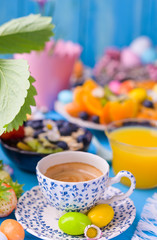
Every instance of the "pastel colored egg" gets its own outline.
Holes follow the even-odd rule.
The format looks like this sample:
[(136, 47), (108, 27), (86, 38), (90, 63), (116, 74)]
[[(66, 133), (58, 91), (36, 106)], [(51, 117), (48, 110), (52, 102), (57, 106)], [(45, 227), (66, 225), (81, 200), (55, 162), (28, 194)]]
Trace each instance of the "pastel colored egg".
[(73, 94), (71, 90), (65, 90), (61, 91), (58, 95), (58, 99), (61, 103), (65, 104), (69, 103), (73, 101)]
[(0, 240), (8, 240), (6, 236), (1, 232), (0, 233)]
[(93, 224), (100, 228), (104, 227), (105, 226), (109, 223), (110, 223), (114, 216), (114, 211), (112, 207), (110, 205), (106, 204), (100, 204), (94, 207), (88, 212), (88, 216), (92, 223)]
[(130, 48), (133, 52), (139, 56), (141, 56), (144, 51), (152, 46), (152, 42), (151, 42), (150, 38), (146, 37), (147, 36), (142, 36), (137, 38), (131, 43)]
[(119, 81), (113, 80), (115, 81), (111, 81), (109, 84), (109, 87), (112, 92), (116, 94), (120, 93), (119, 92), (120, 87), (121, 83)]
[(65, 214), (59, 219), (59, 220), (58, 224), (60, 229), (65, 233), (71, 235), (81, 235), (83, 234), (86, 227), (91, 224), (91, 222), (90, 220), (85, 214), (77, 212), (69, 212)]
[(155, 49), (153, 48), (149, 48), (145, 50), (141, 56), (141, 59), (142, 63), (146, 64), (155, 62), (155, 61), (157, 58), (157, 53)]
[(7, 240), (24, 240), (25, 234), (24, 230), (21, 224), (19, 223), (15, 220), (11, 219), (6, 219), (8, 220), (3, 221), (0, 227), (0, 231), (7, 237)]
[(128, 48), (124, 48), (121, 53), (121, 63), (122, 63), (124, 67), (128, 67), (128, 68), (140, 65), (141, 61), (139, 57), (140, 56), (138, 56), (133, 52), (132, 51), (132, 50)]

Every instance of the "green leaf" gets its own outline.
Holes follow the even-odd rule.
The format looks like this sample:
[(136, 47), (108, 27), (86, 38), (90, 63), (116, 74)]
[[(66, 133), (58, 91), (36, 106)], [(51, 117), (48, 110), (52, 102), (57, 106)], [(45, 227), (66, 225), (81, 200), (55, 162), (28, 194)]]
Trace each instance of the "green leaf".
[(16, 195), (17, 199), (19, 199), (23, 192), (24, 192), (23, 189), (24, 184), (20, 184), (16, 181), (17, 182), (13, 182), (11, 179), (8, 183), (14, 191)]
[(17, 129), (23, 124), (23, 122), (27, 120), (26, 114), (31, 114), (31, 107), (29, 106), (35, 106), (36, 104), (34, 98), (34, 97), (37, 93), (35, 87), (31, 84), (35, 81), (33, 77), (29, 77), (30, 87), (28, 90), (24, 105), (22, 106), (19, 112), (13, 121), (6, 126), (6, 131), (9, 132), (13, 130), (14, 129), (18, 130)]
[(7, 201), (8, 199), (9, 201), (8, 197), (10, 195), (12, 194), (7, 190), (9, 190), (11, 189), (11, 187), (7, 187), (4, 185), (2, 184), (6, 182), (0, 181), (0, 201), (2, 199)]
[(51, 24), (52, 18), (50, 17), (42, 17), (39, 15), (29, 15), (29, 16), (11, 20), (0, 27), (0, 53), (4, 54), (9, 53), (9, 54), (18, 53), (30, 52), (32, 50), (40, 50), (44, 48), (45, 42), (49, 40), (49, 38), (54, 35), (53, 34), (52, 30), (54, 26), (55, 25)]
[(0, 59), (0, 135), (5, 131), (5, 127), (4, 126), (12, 122), (17, 114), (18, 114), (22, 106), (24, 105), (25, 99), (28, 93), (27, 91), (30, 87), (30, 83), (28, 80), (30, 73), (29, 73), (27, 61), (20, 59), (22, 60), (4, 60)]

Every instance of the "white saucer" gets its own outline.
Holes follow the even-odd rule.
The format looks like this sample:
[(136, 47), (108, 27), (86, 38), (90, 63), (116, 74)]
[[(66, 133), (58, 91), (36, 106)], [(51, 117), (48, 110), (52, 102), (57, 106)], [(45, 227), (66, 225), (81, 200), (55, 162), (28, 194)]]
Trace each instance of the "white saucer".
[[(58, 219), (55, 208), (49, 205), (47, 201), (41, 192), (39, 186), (36, 186), (22, 195), (19, 200), (17, 206), (15, 213), (17, 220), (21, 223), (25, 230), (39, 238), (49, 240), (74, 240), (78, 239), (85, 240), (87, 239), (82, 236), (71, 236), (63, 233), (58, 227)], [(131, 199), (127, 198), (126, 201), (120, 204), (115, 204), (112, 206), (115, 212), (113, 220), (105, 227), (102, 230), (104, 239), (111, 239), (115, 237), (125, 231), (133, 222), (135, 218), (136, 212), (135, 207)], [(120, 193), (119, 189), (113, 187), (109, 187), (106, 194), (105, 199)]]

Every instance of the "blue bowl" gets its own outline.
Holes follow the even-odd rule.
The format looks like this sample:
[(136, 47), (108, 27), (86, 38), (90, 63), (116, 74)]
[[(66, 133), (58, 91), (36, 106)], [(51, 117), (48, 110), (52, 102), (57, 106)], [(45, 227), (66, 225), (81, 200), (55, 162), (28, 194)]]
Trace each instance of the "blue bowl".
[[(26, 171), (33, 172), (35, 173), (36, 169), (36, 166), (38, 162), (39, 161), (44, 157), (48, 155), (49, 154), (43, 154), (35, 152), (25, 151), (9, 145), (9, 141), (8, 143), (7, 140), (2, 140), (1, 138), (1, 144), (3, 152), (4, 152), (9, 159), (13, 162), (21, 169)], [(78, 149), (78, 151), (87, 151), (92, 139), (92, 134), (90, 131), (86, 130), (87, 138), (88, 140), (86, 144), (82, 149)]]

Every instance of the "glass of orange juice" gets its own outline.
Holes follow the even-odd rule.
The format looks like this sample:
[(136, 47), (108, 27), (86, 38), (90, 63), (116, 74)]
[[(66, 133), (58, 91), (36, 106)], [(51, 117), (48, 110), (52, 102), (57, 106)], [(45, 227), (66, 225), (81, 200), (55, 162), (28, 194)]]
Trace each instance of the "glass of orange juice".
[[(136, 180), (136, 187), (143, 189), (152, 188), (157, 186), (157, 121), (149, 120), (129, 119), (117, 121), (112, 123), (107, 126), (105, 131), (110, 143), (112, 149), (113, 155), (113, 161), (112, 163), (114, 172), (116, 175), (119, 171), (124, 170), (130, 171), (135, 176)], [(122, 181), (125, 185), (129, 185), (128, 179), (124, 178), (123, 177)]]

